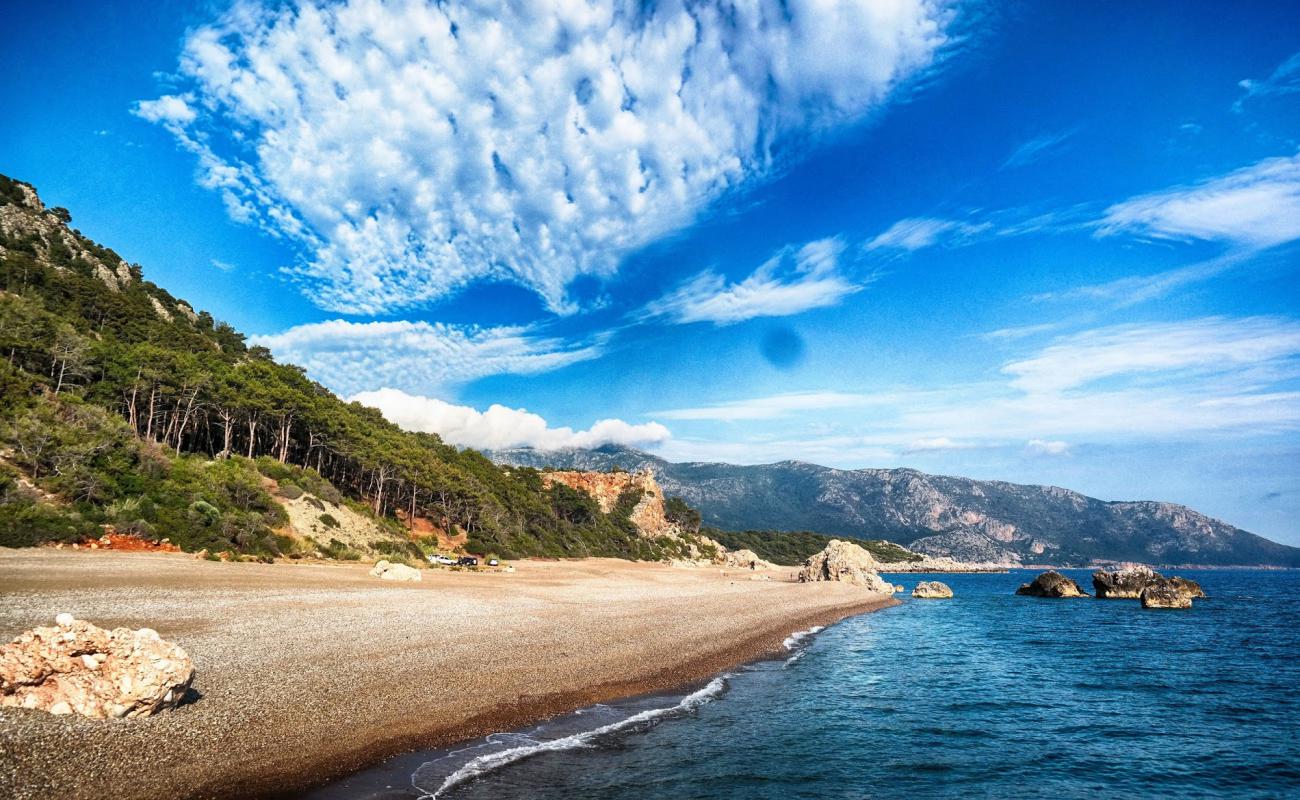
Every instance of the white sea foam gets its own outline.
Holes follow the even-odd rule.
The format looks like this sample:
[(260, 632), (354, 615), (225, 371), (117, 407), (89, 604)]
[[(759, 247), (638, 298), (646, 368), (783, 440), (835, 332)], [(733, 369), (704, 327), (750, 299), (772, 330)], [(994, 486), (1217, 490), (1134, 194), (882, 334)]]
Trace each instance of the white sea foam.
[(435, 800), (454, 787), (537, 754), (592, 746), (601, 737), (620, 732), (639, 725), (656, 722), (666, 716), (687, 712), (713, 700), (725, 690), (727, 685), (725, 675), (714, 679), (697, 691), (684, 697), (676, 705), (644, 710), (621, 720), (588, 730), (549, 740), (540, 740), (523, 737), (525, 743), (475, 757), (445, 777), (439, 787), (431, 792), (412, 781), (414, 788), (423, 792), (419, 800)]
[(824, 626), (815, 626), (808, 629), (794, 632), (784, 640), (783, 644), (786, 650), (792, 650), (809, 637), (823, 630)]

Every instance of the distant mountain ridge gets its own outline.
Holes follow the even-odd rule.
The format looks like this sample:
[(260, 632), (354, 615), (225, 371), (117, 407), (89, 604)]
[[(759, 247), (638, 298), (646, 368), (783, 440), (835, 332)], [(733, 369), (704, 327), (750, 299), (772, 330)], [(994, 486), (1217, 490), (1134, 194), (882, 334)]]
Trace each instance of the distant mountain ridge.
[(1300, 567), (1300, 550), (1256, 535), (1177, 504), (1152, 501), (1115, 502), (1098, 500), (1063, 488), (931, 475), (907, 468), (840, 470), (794, 460), (757, 466), (702, 462), (674, 463), (638, 450), (613, 445), (592, 449), (537, 450), (525, 448), (488, 452), (489, 458), (507, 465), (593, 470), (652, 468), (667, 495), (678, 495), (701, 511), (705, 523), (727, 529), (809, 530), (824, 534), (888, 539), (920, 552), (964, 560), (1066, 565), (1105, 561), (1138, 561), (1155, 564), (1252, 565)]

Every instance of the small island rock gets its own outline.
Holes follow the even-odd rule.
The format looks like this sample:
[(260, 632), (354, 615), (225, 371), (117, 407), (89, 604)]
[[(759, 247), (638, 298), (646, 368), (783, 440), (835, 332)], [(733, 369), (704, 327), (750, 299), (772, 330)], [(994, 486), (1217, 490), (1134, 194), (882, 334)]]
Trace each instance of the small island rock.
[(1148, 585), (1163, 578), (1159, 573), (1144, 565), (1135, 565), (1112, 571), (1099, 570), (1093, 573), (1092, 579), (1096, 597), (1100, 599), (1137, 599)]
[(26, 631), (0, 649), (0, 706), (43, 710), (53, 714), (76, 714), (99, 719), (147, 716), (178, 706), (194, 677), (192, 660), (178, 645), (162, 640), (154, 630), (118, 628), (108, 631), (64, 613), (57, 616), (55, 627), (39, 627)]
[(917, 584), (912, 593), (912, 597), (923, 599), (948, 599), (954, 596), (951, 588), (947, 585), (938, 581), (922, 581)]
[(1055, 571), (1047, 571), (1037, 576), (1031, 583), (1023, 584), (1015, 593), (1019, 595), (1048, 598), (1064, 598), (1085, 597), (1089, 596), (1079, 585), (1076, 581)]
[(893, 584), (882, 579), (877, 572), (878, 564), (868, 551), (856, 544), (839, 540), (831, 540), (823, 550), (806, 559), (798, 575), (799, 582), (840, 581), (862, 586), (873, 592), (893, 595)]

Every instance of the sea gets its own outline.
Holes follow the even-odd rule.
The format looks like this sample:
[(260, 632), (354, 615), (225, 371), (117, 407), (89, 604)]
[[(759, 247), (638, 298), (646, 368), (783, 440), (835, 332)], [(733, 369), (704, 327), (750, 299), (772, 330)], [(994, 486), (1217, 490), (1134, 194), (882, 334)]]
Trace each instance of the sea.
[[(1179, 570), (1174, 573), (1199, 581), (1209, 596), (1189, 610), (1143, 610), (1137, 600), (1039, 599), (1013, 594), (1036, 573), (885, 576), (909, 589), (919, 580), (942, 580), (955, 590), (953, 600), (903, 600), (902, 605), (791, 636), (781, 657), (746, 665), (682, 691), (594, 706), (525, 730), (503, 732), (447, 750), (409, 753), (307, 795), (314, 800), (475, 799), (627, 800), (841, 798), (969, 798), (1054, 797), (1300, 798), (1300, 571)], [(1064, 570), (1091, 591), (1090, 571)]]

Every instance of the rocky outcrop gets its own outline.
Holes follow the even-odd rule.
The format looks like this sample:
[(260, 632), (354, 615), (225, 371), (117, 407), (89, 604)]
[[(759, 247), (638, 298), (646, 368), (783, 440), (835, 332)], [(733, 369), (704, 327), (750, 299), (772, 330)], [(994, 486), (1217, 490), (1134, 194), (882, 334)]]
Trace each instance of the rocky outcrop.
[(148, 716), (179, 705), (195, 675), (192, 661), (180, 647), (161, 639), (155, 631), (145, 628), (134, 631), (124, 628), (105, 630), (67, 614), (59, 614), (54, 627), (38, 627), (25, 632), (0, 649), (0, 706), (43, 710), (55, 714), (77, 714), (98, 719)]
[(838, 581), (863, 586), (870, 591), (885, 594), (893, 594), (893, 585), (883, 580), (877, 571), (879, 565), (868, 551), (858, 545), (840, 540), (831, 540), (823, 550), (806, 559), (798, 575), (799, 582)]
[(1048, 571), (1040, 574), (1030, 583), (1022, 584), (1016, 592), (1017, 595), (1050, 598), (1064, 598), (1085, 597), (1089, 596), (1079, 585), (1076, 581), (1055, 571)]
[(556, 482), (591, 495), (596, 501), (601, 511), (607, 514), (614, 510), (622, 496), (627, 492), (637, 492), (641, 496), (629, 516), (641, 536), (652, 539), (662, 536), (675, 536), (680, 532), (666, 517), (662, 490), (656, 480), (652, 469), (636, 472), (622, 472), (551, 471), (542, 473), (543, 486), (549, 487)]
[(951, 588), (947, 585), (941, 582), (935, 581), (922, 581), (917, 584), (912, 593), (912, 597), (922, 599), (949, 599), (954, 596)]
[(743, 569), (760, 570), (779, 569), (778, 565), (763, 559), (751, 550), (743, 549), (722, 553), (719, 557), (719, 563), (724, 566)]
[(1167, 609), (1190, 609), (1192, 605), (1192, 596), (1172, 580), (1168, 579), (1160, 579), (1149, 584), (1143, 588), (1140, 594), (1142, 608)]
[[(1144, 607), (1190, 607), (1192, 598), (1205, 598), (1205, 593), (1197, 582), (1177, 576), (1167, 578), (1160, 573), (1142, 565), (1133, 565), (1119, 570), (1109, 571), (1099, 570), (1092, 575), (1097, 598), (1142, 599)], [(1174, 596), (1185, 598), (1186, 605), (1159, 605), (1166, 602), (1165, 598)], [(1147, 605), (1148, 588), (1155, 588), (1150, 595), (1152, 605)]]
[(1093, 573), (1092, 580), (1097, 599), (1137, 599), (1148, 584), (1163, 578), (1159, 573), (1144, 565), (1134, 565), (1113, 571), (1099, 570)]
[(383, 580), (405, 582), (416, 582), (422, 580), (422, 574), (420, 570), (401, 564), (392, 563), (385, 560), (378, 561), (369, 574)]

